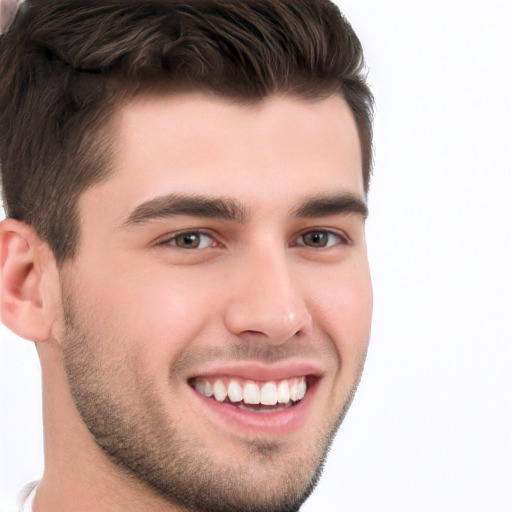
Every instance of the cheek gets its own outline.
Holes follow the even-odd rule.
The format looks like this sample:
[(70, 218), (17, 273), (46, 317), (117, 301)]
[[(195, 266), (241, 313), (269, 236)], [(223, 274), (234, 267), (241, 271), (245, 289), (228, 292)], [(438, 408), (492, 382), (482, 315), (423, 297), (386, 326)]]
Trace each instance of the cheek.
[(96, 328), (100, 329), (112, 338), (113, 350), (124, 353), (139, 360), (149, 371), (156, 370), (161, 367), (167, 368), (200, 334), (212, 320), (216, 298), (213, 281), (203, 280), (199, 283), (192, 273), (181, 269), (176, 270), (165, 266), (156, 271), (132, 272), (111, 273), (102, 290), (90, 289), (87, 294), (92, 299), (90, 303), (94, 311)]
[(349, 272), (346, 267), (335, 272), (328, 272), (329, 279), (324, 279), (325, 286), (318, 290), (317, 297), (314, 307), (314, 316), (316, 320), (316, 328), (327, 335), (336, 357), (336, 365), (329, 381), (331, 387), (328, 400), (325, 405), (329, 409), (331, 417), (339, 417), (340, 413), (349, 402), (351, 394), (354, 390), (360, 378), (366, 356), (370, 335), (373, 299), (370, 275), (367, 266), (354, 266)]
[(370, 335), (373, 301), (373, 295), (370, 274), (367, 265), (355, 265), (350, 269), (344, 269), (337, 274), (332, 274), (323, 282), (327, 283), (324, 289), (319, 291), (316, 307), (320, 324), (324, 323), (323, 327), (334, 341), (340, 357), (345, 365), (353, 361), (357, 364), (366, 351)]

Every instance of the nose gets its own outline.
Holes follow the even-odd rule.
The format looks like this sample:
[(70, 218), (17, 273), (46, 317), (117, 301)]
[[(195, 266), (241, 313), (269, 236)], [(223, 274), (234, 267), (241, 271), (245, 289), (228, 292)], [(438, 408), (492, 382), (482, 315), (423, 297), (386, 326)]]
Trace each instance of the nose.
[(225, 314), (225, 324), (228, 330), (239, 337), (255, 336), (269, 343), (277, 345), (282, 344), (294, 336), (307, 334), (312, 328), (312, 318), (307, 306), (306, 299), (300, 289), (300, 277), (297, 273), (298, 268), (292, 272), (291, 264), (287, 258), (285, 250), (276, 250), (271, 253), (261, 254), (255, 254), (240, 261), (240, 267), (231, 273), (231, 286), (230, 297)]

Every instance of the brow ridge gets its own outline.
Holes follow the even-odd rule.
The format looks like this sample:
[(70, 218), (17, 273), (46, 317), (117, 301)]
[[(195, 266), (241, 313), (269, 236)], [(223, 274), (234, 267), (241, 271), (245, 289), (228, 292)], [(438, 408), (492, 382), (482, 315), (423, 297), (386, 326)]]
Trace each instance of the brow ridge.
[[(187, 216), (226, 220), (242, 224), (249, 220), (249, 213), (243, 204), (234, 198), (216, 197), (205, 195), (190, 195), (174, 193), (153, 198), (137, 206), (123, 223), (124, 227), (140, 225), (154, 220), (183, 215)], [(291, 216), (298, 218), (304, 218), (325, 217), (343, 214), (357, 214), (366, 219), (368, 215), (368, 209), (365, 201), (353, 193), (335, 193), (333, 194), (319, 194), (304, 200), (291, 210)]]
[(293, 216), (300, 218), (327, 217), (332, 215), (349, 214), (354, 214), (359, 215), (366, 219), (368, 215), (368, 207), (365, 200), (352, 193), (338, 193), (323, 195), (318, 195), (307, 199), (299, 204), (292, 212)]
[(231, 221), (239, 223), (245, 223), (248, 219), (248, 214), (244, 206), (238, 201), (232, 198), (212, 197), (205, 195), (194, 195), (170, 194), (151, 199), (136, 207), (131, 213), (127, 219), (123, 222), (123, 226), (131, 226), (149, 222), (153, 220), (182, 215), (187, 216), (210, 218)]

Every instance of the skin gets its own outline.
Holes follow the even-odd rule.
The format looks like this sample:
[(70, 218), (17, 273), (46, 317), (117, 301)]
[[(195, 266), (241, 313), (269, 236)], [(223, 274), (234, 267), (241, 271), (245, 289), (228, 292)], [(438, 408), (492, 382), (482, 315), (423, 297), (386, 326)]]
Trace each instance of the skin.
[[(117, 124), (116, 154), (112, 176), (87, 190), (80, 198), (81, 237), (78, 255), (58, 270), (49, 250), (26, 225), (9, 220), (2, 225), (3, 321), (17, 333), (37, 342), (42, 365), (45, 438), (45, 472), (34, 501), (35, 512), (49, 510), (222, 510), (295, 510), (311, 489), (328, 446), (348, 406), (361, 375), (370, 333), (372, 294), (364, 231), (364, 194), (357, 128), (346, 102), (337, 95), (313, 102), (278, 95), (245, 106), (200, 94), (139, 97), (122, 108)], [(191, 387), (190, 378), (221, 373), (225, 367), (246, 368), (264, 377), (297, 373), (305, 364), (314, 367), (314, 382), (307, 407), (288, 430), (271, 425), (232, 424)], [(204, 198), (236, 208), (235, 215), (205, 213)]]

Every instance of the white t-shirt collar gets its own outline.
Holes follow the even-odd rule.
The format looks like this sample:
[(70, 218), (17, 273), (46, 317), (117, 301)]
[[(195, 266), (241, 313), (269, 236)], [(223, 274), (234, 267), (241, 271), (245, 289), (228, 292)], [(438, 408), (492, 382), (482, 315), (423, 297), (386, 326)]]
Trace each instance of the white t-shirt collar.
[(24, 486), (19, 495), (18, 502), (18, 508), (19, 512), (32, 512), (32, 505), (36, 490), (39, 482), (37, 481), (33, 481)]

